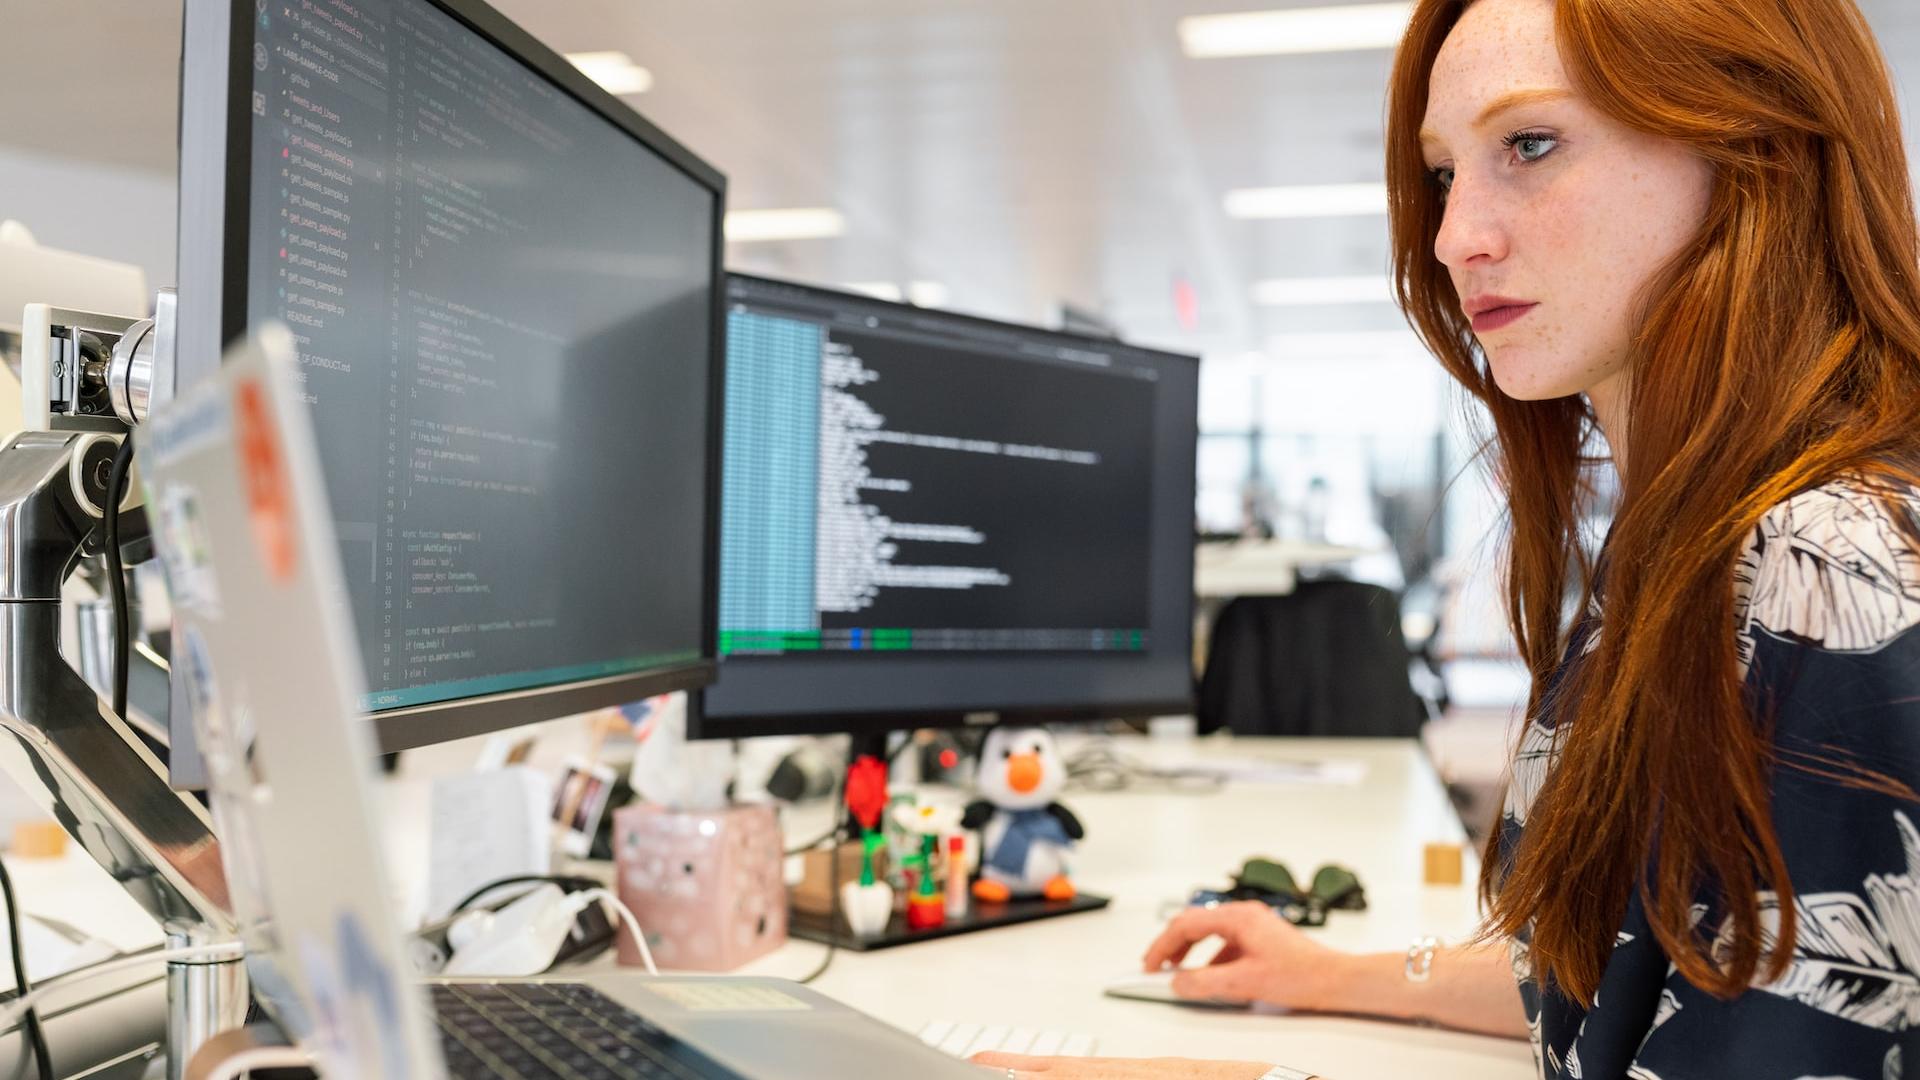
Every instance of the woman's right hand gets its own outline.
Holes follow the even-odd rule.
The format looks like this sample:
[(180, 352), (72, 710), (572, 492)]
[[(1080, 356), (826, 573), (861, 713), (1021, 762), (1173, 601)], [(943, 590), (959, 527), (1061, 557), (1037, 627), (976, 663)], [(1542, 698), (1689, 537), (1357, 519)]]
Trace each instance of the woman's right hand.
[(1223, 940), (1222, 947), (1207, 966), (1179, 970), (1172, 981), (1173, 993), (1187, 999), (1260, 1002), (1287, 1009), (1329, 1010), (1337, 1007), (1342, 972), (1351, 956), (1316, 943), (1262, 902), (1246, 901), (1211, 907), (1193, 907), (1174, 917), (1146, 951), (1142, 961), (1147, 972), (1178, 966), (1194, 946), (1214, 936)]

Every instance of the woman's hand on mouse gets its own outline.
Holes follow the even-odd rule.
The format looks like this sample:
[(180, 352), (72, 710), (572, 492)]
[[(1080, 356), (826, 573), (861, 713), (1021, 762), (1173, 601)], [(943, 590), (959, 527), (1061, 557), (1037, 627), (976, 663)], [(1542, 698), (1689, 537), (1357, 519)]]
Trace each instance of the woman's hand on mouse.
[(1210, 938), (1220, 938), (1224, 943), (1208, 965), (1177, 970), (1170, 986), (1175, 994), (1188, 999), (1258, 1002), (1289, 1009), (1322, 1010), (1337, 1007), (1336, 993), (1349, 956), (1313, 941), (1263, 903), (1251, 901), (1188, 909), (1173, 918), (1145, 952), (1142, 963), (1148, 972), (1179, 965), (1194, 946)]

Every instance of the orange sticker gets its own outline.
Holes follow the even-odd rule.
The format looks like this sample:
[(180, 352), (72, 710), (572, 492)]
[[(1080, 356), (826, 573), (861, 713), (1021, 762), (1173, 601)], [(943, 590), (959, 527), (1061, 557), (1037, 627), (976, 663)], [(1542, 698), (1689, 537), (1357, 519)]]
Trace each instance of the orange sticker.
[(289, 478), (271, 418), (257, 380), (243, 380), (235, 389), (236, 434), (242, 474), (247, 493), (253, 534), (271, 578), (282, 583), (292, 579), (296, 563), (296, 543)]

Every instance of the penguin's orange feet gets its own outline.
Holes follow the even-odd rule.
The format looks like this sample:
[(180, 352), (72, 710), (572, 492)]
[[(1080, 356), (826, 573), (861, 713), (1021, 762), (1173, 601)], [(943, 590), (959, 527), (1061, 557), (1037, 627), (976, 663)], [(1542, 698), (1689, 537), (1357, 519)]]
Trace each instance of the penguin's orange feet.
[(972, 884), (972, 895), (981, 902), (999, 904), (1007, 902), (1011, 896), (1010, 888), (1003, 883), (982, 878)]
[(1056, 876), (1047, 882), (1043, 889), (1043, 894), (1046, 899), (1052, 901), (1064, 901), (1073, 899), (1076, 895), (1076, 889), (1069, 879), (1064, 876)]

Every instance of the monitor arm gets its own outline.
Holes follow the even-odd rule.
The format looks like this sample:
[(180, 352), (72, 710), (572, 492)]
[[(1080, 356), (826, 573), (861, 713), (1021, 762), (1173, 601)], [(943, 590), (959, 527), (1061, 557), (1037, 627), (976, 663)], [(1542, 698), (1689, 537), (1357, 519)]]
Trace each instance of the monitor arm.
[[(170, 945), (232, 942), (239, 936), (217, 839), (206, 809), (168, 785), (165, 768), (131, 728), (61, 654), (62, 587), (84, 558), (101, 554), (111, 461), (132, 423), (144, 417), (147, 396), (126, 378), (137, 366), (153, 325), (125, 320), (101, 322), (79, 313), (29, 307), (23, 353), (26, 429), (0, 443), (0, 732), (0, 766), (164, 928)], [(211, 1035), (244, 1022), (249, 996), (239, 948), (229, 957), (168, 965), (169, 1076), (178, 1078), (195, 1048)], [(144, 513), (122, 512), (122, 550), (138, 552), (148, 538)]]
[(83, 555), (98, 554), (102, 540), (99, 507), (106, 497), (106, 468), (118, 443), (112, 436), (65, 432), (22, 432), (0, 446), (0, 659), (0, 728), (13, 738), (0, 762), (161, 925), (185, 919), (231, 930), (233, 923), (217, 842), (204, 808), (169, 788), (162, 767), (135, 734), (65, 660), (60, 651), (61, 586)]

